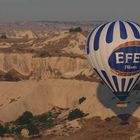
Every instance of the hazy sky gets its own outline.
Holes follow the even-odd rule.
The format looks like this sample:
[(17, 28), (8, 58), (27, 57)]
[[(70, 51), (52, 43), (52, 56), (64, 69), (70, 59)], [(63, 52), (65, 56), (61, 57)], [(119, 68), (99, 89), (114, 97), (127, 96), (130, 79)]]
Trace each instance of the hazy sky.
[(51, 20), (66, 21), (87, 20), (110, 20), (119, 19), (140, 20), (140, 0), (0, 0), (0, 22), (5, 21), (20, 21), (24, 20), (28, 21), (35, 20)]

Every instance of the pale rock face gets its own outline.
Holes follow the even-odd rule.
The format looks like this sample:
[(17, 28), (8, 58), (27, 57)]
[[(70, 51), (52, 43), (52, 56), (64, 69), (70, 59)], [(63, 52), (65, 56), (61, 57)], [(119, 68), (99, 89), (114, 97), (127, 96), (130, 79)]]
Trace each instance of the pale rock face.
[(20, 73), (24, 75), (28, 75), (30, 73), (31, 67), (32, 56), (29, 54), (23, 54), (11, 53), (13, 54), (7, 53), (0, 53), (0, 70), (5, 71), (3, 72), (7, 72), (11, 70), (12, 69), (14, 69)]
[(85, 36), (80, 33), (77, 33), (75, 37), (72, 37), (72, 38), (69, 43), (67, 47), (61, 50), (65, 51), (64, 52), (76, 54), (83, 55), (85, 55), (85, 53), (84, 49), (81, 49), (80, 46), (85, 46), (86, 38)]
[(30, 30), (14, 30), (10, 32), (6, 32), (8, 33), (6, 34), (8, 38), (19, 39), (25, 38), (25, 37), (29, 39), (32, 39), (37, 38), (37, 37), (34, 32), (33, 32)]
[(29, 78), (30, 79), (36, 79), (38, 80), (52, 78), (62, 78), (60, 77), (67, 78), (73, 78), (83, 72), (88, 76), (92, 71), (87, 71), (90, 70), (90, 67), (86, 59), (75, 58), (65, 57), (45, 57), (47, 58), (32, 57), (32, 54), (28, 54), (12, 53), (0, 53), (0, 70), (4, 72), (9, 72), (10, 70), (14, 70), (21, 74), (22, 75), (26, 76), (30, 75)]
[(69, 33), (65, 32), (66, 31), (63, 31), (55, 33), (54, 37), (51, 37), (44, 42), (46, 45), (50, 42), (58, 41), (69, 36)]

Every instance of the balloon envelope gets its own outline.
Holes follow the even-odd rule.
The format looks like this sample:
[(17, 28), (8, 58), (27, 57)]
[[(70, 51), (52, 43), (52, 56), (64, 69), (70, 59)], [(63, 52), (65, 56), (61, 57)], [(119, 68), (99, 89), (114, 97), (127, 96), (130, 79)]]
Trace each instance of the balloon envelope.
[(115, 22), (111, 22), (105, 23), (94, 29), (89, 35), (87, 40), (86, 49), (87, 57), (90, 64), (102, 80), (112, 91), (121, 101), (125, 100), (131, 90), (132, 90), (139, 80), (140, 76), (140, 27), (136, 23), (124, 21), (113, 21)]

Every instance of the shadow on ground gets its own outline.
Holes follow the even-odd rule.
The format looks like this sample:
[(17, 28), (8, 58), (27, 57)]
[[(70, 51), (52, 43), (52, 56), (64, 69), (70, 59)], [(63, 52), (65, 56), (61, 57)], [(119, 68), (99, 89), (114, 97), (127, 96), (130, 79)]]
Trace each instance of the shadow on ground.
[(133, 113), (137, 110), (140, 105), (140, 85), (136, 85), (135, 89), (131, 92), (129, 96), (127, 97), (126, 102), (128, 102), (128, 106), (123, 108), (120, 108), (115, 105), (119, 102), (119, 99), (113, 94), (109, 88), (104, 85), (105, 84), (100, 83), (97, 90), (97, 96), (99, 100), (106, 108), (110, 108), (121, 120), (126, 121), (127, 121), (129, 117), (133, 115)]

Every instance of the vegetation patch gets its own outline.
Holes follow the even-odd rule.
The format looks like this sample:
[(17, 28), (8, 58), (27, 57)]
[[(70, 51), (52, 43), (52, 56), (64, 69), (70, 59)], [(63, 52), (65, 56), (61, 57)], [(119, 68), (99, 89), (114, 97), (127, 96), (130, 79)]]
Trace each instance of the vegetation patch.
[(78, 118), (81, 118), (87, 115), (82, 111), (79, 109), (75, 109), (73, 110), (69, 113), (68, 118), (69, 121), (74, 120)]
[(42, 129), (43, 130), (48, 128), (52, 128), (54, 125), (54, 114), (53, 116), (50, 112), (39, 115), (34, 116), (31, 112), (27, 111), (25, 112), (14, 121), (6, 123), (4, 126), (0, 125), (0, 136), (3, 136), (5, 134), (14, 134), (18, 136), (28, 135), (27, 134), (30, 136), (39, 135)]
[(82, 28), (80, 27), (75, 27), (77, 28), (73, 28), (69, 29), (69, 32), (82, 32)]

